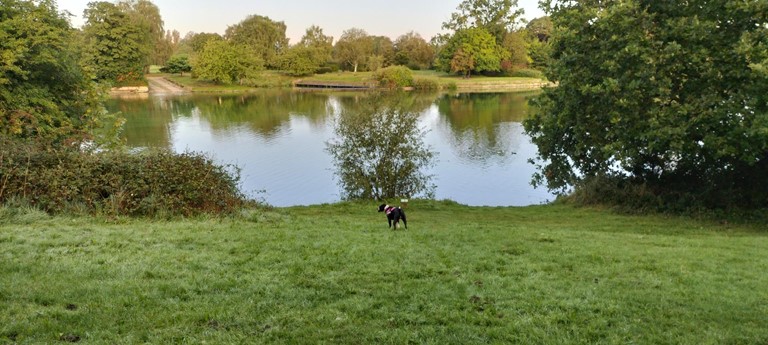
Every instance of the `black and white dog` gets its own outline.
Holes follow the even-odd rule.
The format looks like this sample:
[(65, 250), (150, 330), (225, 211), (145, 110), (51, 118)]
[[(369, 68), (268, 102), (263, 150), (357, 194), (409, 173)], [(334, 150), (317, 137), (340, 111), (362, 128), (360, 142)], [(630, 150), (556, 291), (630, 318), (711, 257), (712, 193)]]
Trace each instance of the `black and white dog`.
[(406, 230), (407, 228), (407, 222), (405, 213), (403, 209), (399, 207), (391, 206), (385, 204), (381, 204), (378, 208), (378, 212), (385, 212), (390, 228), (394, 225), (394, 229), (397, 230), (399, 223), (401, 219)]

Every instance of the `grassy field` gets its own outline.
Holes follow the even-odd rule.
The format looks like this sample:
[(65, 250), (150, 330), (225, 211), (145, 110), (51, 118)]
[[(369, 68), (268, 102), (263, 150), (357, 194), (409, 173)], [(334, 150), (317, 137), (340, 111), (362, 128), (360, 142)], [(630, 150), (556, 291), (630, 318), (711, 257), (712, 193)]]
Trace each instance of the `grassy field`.
[(35, 211), (0, 208), (0, 344), (49, 344), (79, 341), (84, 344), (229, 344), (233, 343), (322, 344), (767, 344), (768, 336), (768, 233), (763, 227), (654, 216), (626, 216), (595, 209), (553, 205), (518, 208), (477, 208), (436, 201), (412, 201), (408, 207), (409, 231), (387, 231), (385, 216), (376, 212), (374, 203), (350, 203), (250, 211), (237, 218), (169, 221), (123, 220), (53, 217)]

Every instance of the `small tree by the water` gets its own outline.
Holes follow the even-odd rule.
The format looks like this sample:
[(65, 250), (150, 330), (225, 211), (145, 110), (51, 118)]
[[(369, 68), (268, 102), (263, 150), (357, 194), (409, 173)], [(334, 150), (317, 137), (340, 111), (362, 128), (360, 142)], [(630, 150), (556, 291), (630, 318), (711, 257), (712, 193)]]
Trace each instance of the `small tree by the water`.
[(344, 199), (380, 199), (418, 196), (432, 197), (435, 189), (432, 179), (424, 170), (434, 165), (434, 154), (423, 142), (425, 131), (418, 127), (418, 113), (408, 111), (397, 103), (399, 98), (386, 98), (379, 95), (372, 95), (361, 100), (359, 109), (347, 108), (339, 115), (335, 127), (337, 137), (327, 143), (327, 149), (334, 159), (337, 175)]

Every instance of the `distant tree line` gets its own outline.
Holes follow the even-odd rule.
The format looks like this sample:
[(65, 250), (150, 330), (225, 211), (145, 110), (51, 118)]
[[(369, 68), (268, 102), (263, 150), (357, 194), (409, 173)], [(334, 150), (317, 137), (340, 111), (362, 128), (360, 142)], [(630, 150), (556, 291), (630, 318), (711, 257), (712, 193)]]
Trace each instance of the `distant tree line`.
[(413, 70), (433, 69), (466, 76), (479, 73), (494, 75), (508, 75), (519, 69), (545, 67), (547, 59), (547, 43), (553, 26), (547, 17), (537, 18), (524, 27), (521, 20), (522, 10), (517, 8), (517, 0), (497, 0), (491, 1), (465, 0), (449, 22), (444, 23), (443, 28), (452, 31), (427, 40), (413, 30), (394, 39), (388, 37), (371, 35), (361, 28), (346, 29), (335, 43), (333, 37), (324, 34), (323, 29), (314, 25), (309, 27), (299, 42), (290, 45), (285, 33), (287, 28), (283, 22), (259, 15), (250, 15), (242, 21), (227, 28), (224, 34), (190, 32), (179, 42), (165, 70), (172, 73), (192, 72), (195, 77), (219, 83), (235, 83), (246, 84), (262, 70), (277, 70), (293, 76), (302, 76), (341, 70), (356, 72), (361, 71), (376, 71), (387, 66), (405, 66)]

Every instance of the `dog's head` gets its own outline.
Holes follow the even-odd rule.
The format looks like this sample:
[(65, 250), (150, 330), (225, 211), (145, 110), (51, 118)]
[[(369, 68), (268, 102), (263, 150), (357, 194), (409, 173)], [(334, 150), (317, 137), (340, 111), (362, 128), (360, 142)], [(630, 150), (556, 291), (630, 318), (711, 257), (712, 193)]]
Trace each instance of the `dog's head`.
[(378, 208), (378, 212), (384, 212), (385, 208), (386, 208), (386, 204), (381, 204)]

